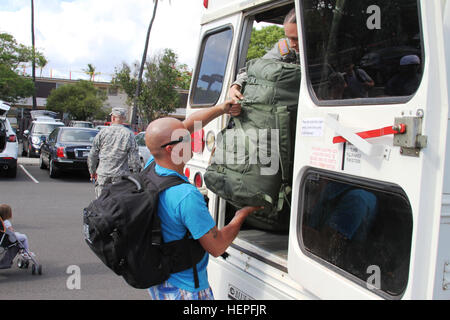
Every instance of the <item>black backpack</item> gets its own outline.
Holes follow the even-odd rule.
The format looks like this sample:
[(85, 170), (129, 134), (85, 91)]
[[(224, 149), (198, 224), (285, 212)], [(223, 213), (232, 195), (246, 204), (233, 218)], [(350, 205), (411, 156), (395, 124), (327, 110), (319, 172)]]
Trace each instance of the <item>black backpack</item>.
[(191, 238), (188, 230), (183, 239), (163, 244), (160, 221), (157, 213), (159, 193), (168, 188), (185, 182), (181, 178), (173, 176), (158, 176), (155, 171), (155, 161), (140, 173), (127, 176), (122, 176), (122, 180), (105, 188), (99, 198), (91, 202), (89, 206), (83, 210), (83, 220), (85, 241), (91, 249), (102, 261), (106, 265), (118, 275), (122, 276), (128, 284), (136, 288), (144, 289), (163, 282), (169, 278), (170, 274), (193, 268), (196, 289), (199, 285), (196, 264), (204, 257), (205, 251), (198, 241)]

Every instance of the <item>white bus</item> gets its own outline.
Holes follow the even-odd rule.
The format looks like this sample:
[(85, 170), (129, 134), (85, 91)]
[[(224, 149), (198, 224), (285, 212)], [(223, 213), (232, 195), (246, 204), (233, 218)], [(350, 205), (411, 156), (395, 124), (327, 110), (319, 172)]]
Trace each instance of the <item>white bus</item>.
[[(223, 102), (227, 97), (229, 87), (247, 61), (250, 40), (253, 32), (270, 25), (277, 25), (282, 28), (284, 16), (292, 7), (296, 10), (300, 49), (301, 83), (299, 90), (290, 214), (288, 231), (276, 233), (245, 226), (228, 250), (228, 259), (211, 257), (208, 272), (216, 299), (450, 299), (450, 157), (448, 121), (450, 70), (450, 0), (242, 0), (204, 0), (204, 7), (197, 63), (194, 73), (188, 101), (188, 113)], [(324, 205), (331, 205), (333, 196), (331, 184), (368, 194), (376, 201), (377, 212), (371, 219), (371, 231), (356, 243), (348, 235), (338, 246), (328, 234), (308, 232), (317, 220), (324, 219), (324, 210), (315, 210), (320, 199), (328, 199)], [(203, 175), (209, 163), (216, 136), (228, 124), (229, 116), (222, 116), (197, 133), (193, 159), (185, 167), (186, 173), (205, 195), (209, 208), (219, 227), (223, 226), (231, 205), (204, 187)], [(349, 59), (355, 73), (364, 72), (372, 81), (352, 91), (352, 86), (362, 81), (348, 70)], [(364, 214), (360, 213), (340, 217), (346, 224), (344, 228), (351, 229)], [(345, 80), (344, 90), (334, 94), (331, 80), (336, 74)], [(404, 71), (412, 68), (416, 71), (405, 76)]]

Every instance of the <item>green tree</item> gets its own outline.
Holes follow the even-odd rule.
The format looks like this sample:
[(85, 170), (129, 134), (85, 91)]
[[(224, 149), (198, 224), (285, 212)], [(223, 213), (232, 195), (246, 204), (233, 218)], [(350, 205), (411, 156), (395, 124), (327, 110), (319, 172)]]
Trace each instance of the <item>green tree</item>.
[(76, 120), (85, 120), (93, 118), (103, 118), (105, 115), (102, 109), (103, 103), (106, 99), (106, 94), (100, 90), (94, 87), (93, 82), (82, 80), (72, 84), (67, 84), (53, 90), (51, 92), (47, 100), (46, 108), (53, 111), (67, 113), (69, 114), (69, 118)]
[[(21, 99), (32, 96), (34, 91), (34, 85), (32, 80), (19, 75), (19, 65), (31, 63), (33, 59), (33, 52), (32, 48), (18, 43), (13, 36), (7, 33), (0, 33), (0, 99), (9, 102), (14, 103)], [(44, 55), (36, 51), (35, 56), (36, 61), (45, 61)]]
[(259, 30), (253, 29), (247, 55), (247, 60), (249, 60), (261, 57), (274, 46), (277, 41), (285, 36), (283, 28), (276, 25), (273, 25), (264, 27)]
[[(179, 95), (175, 88), (189, 88), (191, 74), (186, 65), (177, 65), (178, 56), (170, 49), (165, 49), (163, 53), (152, 58), (144, 67), (144, 74), (140, 94), (137, 100), (137, 111), (140, 117), (146, 122), (150, 122), (160, 116), (174, 111), (179, 102)], [(121, 68), (116, 70), (113, 83), (121, 87), (126, 93), (128, 97), (128, 103), (131, 105), (135, 99), (134, 99), (138, 82), (138, 74), (140, 66), (137, 63), (132, 67), (124, 63)]]

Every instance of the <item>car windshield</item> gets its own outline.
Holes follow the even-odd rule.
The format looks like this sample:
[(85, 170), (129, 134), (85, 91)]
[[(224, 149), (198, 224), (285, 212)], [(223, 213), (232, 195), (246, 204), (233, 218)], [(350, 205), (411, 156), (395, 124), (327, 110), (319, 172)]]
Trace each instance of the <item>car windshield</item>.
[(145, 141), (145, 134), (144, 134), (141, 133), (136, 136), (135, 137), (136, 142), (138, 146), (146, 146)]
[(93, 128), (93, 124), (88, 122), (81, 122), (79, 123), (75, 123), (74, 122), (73, 127), (80, 127), (89, 128)]
[(36, 123), (33, 130), (33, 134), (48, 134), (52, 132), (54, 128), (61, 126), (65, 126), (62, 124), (57, 124), (59, 123), (52, 124)]
[(99, 131), (93, 130), (63, 130), (60, 136), (60, 142), (87, 142), (92, 143), (94, 139), (98, 132)]

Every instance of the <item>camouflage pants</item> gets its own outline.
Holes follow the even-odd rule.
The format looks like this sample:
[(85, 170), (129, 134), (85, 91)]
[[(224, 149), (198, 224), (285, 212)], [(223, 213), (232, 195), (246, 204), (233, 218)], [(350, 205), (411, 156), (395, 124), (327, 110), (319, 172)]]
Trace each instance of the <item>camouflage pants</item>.
[(113, 184), (118, 182), (122, 179), (121, 178), (120, 176), (116, 177), (100, 176), (99, 174), (95, 183), (95, 192), (96, 198), (100, 198), (99, 197), (103, 189), (109, 185), (109, 184)]

